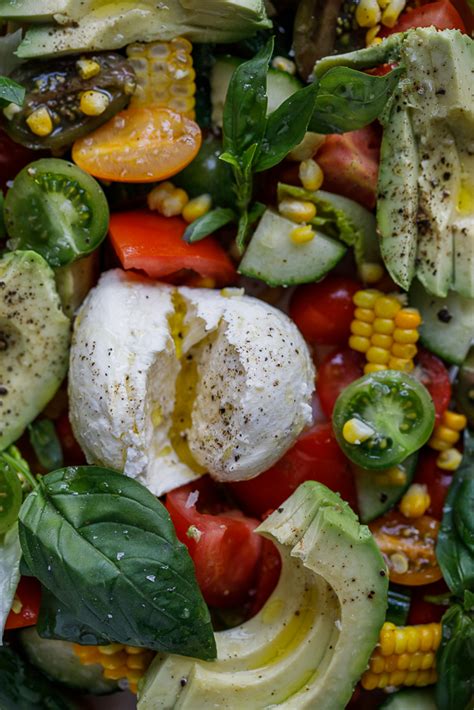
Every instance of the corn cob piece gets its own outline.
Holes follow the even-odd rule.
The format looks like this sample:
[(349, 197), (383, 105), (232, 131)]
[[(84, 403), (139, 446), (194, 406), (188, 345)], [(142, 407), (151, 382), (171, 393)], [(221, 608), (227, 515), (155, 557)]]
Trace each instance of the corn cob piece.
[[(456, 412), (450, 411), (444, 411), (442, 418), (441, 423), (435, 427), (431, 438), (428, 443), (431, 448), (437, 451), (443, 452), (452, 449), (453, 445), (459, 441), (461, 433), (467, 425), (467, 420), (465, 416)], [(447, 470), (456, 470), (448, 468)]]
[(131, 99), (130, 105), (132, 108), (153, 105), (165, 107), (183, 114), (194, 120), (195, 114), (195, 73), (191, 56), (192, 44), (184, 38), (178, 37), (168, 42), (160, 41), (148, 43), (137, 43), (127, 46), (127, 55), (137, 77), (137, 87)]
[(153, 658), (154, 654), (151, 650), (114, 643), (104, 646), (85, 646), (77, 644), (73, 645), (74, 651), (83, 665), (100, 664), (103, 669), (103, 677), (110, 680), (126, 681), (130, 690), (136, 694), (138, 682), (145, 673)]

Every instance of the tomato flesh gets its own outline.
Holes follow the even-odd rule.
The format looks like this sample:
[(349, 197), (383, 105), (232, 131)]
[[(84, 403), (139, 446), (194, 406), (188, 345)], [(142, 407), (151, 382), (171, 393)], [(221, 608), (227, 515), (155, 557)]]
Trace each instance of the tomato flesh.
[(12, 608), (7, 618), (5, 628), (8, 630), (35, 625), (37, 621), (41, 599), (41, 587), (39, 582), (35, 577), (21, 577), (16, 592), (16, 598), (20, 601), (21, 607), (17, 614)]
[(403, 12), (395, 26), (392, 28), (384, 28), (379, 34), (383, 37), (400, 32), (404, 32), (412, 28), (426, 27), (435, 26), (438, 30), (453, 29), (457, 29), (466, 33), (466, 28), (462, 18), (457, 10), (449, 0), (438, 0), (438, 1), (422, 5), (419, 7)]
[(452, 473), (441, 469), (437, 466), (436, 461), (439, 453), (426, 448), (422, 453), (418, 466), (416, 475), (415, 482), (427, 486), (427, 490), (430, 496), (430, 505), (426, 513), (441, 521), (443, 513), (443, 507), (452, 479)]
[(329, 419), (332, 415), (335, 404), (342, 391), (350, 384), (361, 377), (363, 373), (365, 361), (365, 357), (361, 354), (349, 348), (345, 348), (328, 354), (318, 366), (316, 387), (322, 410)]
[(420, 348), (416, 360), (417, 366), (413, 373), (426, 388), (430, 394), (435, 408), (436, 424), (440, 421), (442, 415), (447, 409), (451, 399), (451, 385), (448, 370), (439, 358), (423, 348)]

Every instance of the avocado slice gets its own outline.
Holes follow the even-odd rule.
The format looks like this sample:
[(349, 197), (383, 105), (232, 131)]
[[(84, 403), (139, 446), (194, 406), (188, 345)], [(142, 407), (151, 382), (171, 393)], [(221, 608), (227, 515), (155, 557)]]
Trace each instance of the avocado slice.
[[(195, 0), (170, 0), (164, 4), (149, 0), (108, 2), (102, 0), (88, 1), (84, 14), (77, 8), (81, 5), (74, 0), (68, 0), (66, 11), (54, 16), (55, 21), (61, 20), (61, 24), (42, 24), (30, 27), (17, 51), (19, 58), (55, 56), (80, 52), (118, 49), (134, 42), (150, 42), (159, 39), (165, 41), (181, 35), (194, 42), (219, 43), (235, 42), (272, 25), (267, 18), (263, 0), (210, 0), (199, 3)], [(33, 5), (40, 8), (41, 2), (30, 0)], [(64, 0), (59, 5), (64, 6)], [(47, 5), (53, 4), (48, 0)]]
[(387, 574), (382, 557), (367, 527), (360, 525), (355, 514), (339, 496), (320, 483), (309, 481), (302, 484), (288, 500), (260, 525), (257, 531), (276, 543), (282, 558), (282, 571), (278, 585), (260, 612), (242, 625), (216, 633), (218, 657), (213, 663), (173, 655), (156, 657), (149, 669), (139, 692), (138, 710), (179, 707), (184, 710), (218, 707), (234, 710), (249, 708), (256, 710), (277, 706), (286, 709), (311, 708), (333, 710), (345, 707), (350, 698), (355, 684), (366, 667), (384, 621), (387, 602)]
[(67, 371), (69, 341), (70, 337), (70, 321), (63, 312), (55, 284), (54, 273), (47, 263), (39, 254), (29, 251), (17, 251), (4, 254), (0, 261), (0, 347), (2, 351), (0, 361), (0, 450), (6, 448), (20, 436), (26, 427), (42, 410), (58, 389)]

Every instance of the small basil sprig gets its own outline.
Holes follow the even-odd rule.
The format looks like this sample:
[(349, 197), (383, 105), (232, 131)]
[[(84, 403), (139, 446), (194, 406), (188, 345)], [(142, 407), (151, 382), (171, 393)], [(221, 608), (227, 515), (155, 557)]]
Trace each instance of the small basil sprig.
[(58, 470), (41, 478), (37, 487), (26, 499), (20, 511), (20, 540), (23, 554), (30, 570), (57, 598), (78, 621), (111, 641), (210, 660), (216, 656), (215, 642), (208, 610), (197, 584), (193, 564), (185, 546), (180, 543), (165, 507), (141, 484), (119, 473), (95, 466), (80, 466)]
[(62, 467), (63, 463), (63, 454), (61, 444), (54, 425), (52, 421), (48, 419), (40, 419), (29, 425), (28, 429), (29, 435), (29, 439), (39, 463), (47, 472), (55, 470)]
[(237, 219), (237, 216), (233, 209), (227, 208), (219, 207), (205, 214), (188, 225), (184, 234), (184, 240), (190, 243), (192, 243), (200, 240)]
[(19, 84), (8, 77), (0, 76), (0, 108), (3, 108), (7, 106), (11, 103), (21, 106), (23, 103), (25, 95), (25, 89)]

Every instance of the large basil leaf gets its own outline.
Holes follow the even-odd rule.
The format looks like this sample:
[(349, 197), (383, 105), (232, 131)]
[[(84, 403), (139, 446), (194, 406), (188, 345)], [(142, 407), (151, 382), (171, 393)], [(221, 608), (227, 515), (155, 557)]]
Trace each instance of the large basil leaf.
[(336, 67), (329, 70), (321, 77), (313, 114), (309, 123), (308, 130), (320, 133), (340, 133), (357, 130), (369, 124), (379, 117), (397, 86), (403, 69), (396, 69), (381, 77), (371, 75), (352, 69), (344, 67)]
[(104, 645), (110, 643), (111, 639), (98, 633), (75, 617), (67, 607), (54, 596), (47, 588), (43, 587), (41, 595), (41, 605), (36, 627), (39, 635), (43, 638), (48, 639), (55, 639), (68, 641), (85, 645)]
[(125, 476), (100, 467), (81, 466), (62, 469), (44, 476), (35, 490), (28, 496), (20, 512), (20, 541), (27, 564), (33, 573), (77, 619), (106, 637), (117, 642), (206, 659), (214, 659), (216, 651), (209, 613), (196, 582), (193, 564), (185, 547), (178, 540), (166, 509), (144, 486)]
[(466, 589), (474, 592), (474, 553), (473, 549), (474, 519), (472, 503), (474, 495), (474, 436), (466, 434), (463, 460), (462, 464), (454, 475), (443, 510), (443, 516), (438, 537), (436, 552), (437, 559), (448, 587), (455, 596), (462, 598)]
[(266, 170), (281, 162), (292, 149), (301, 142), (305, 134), (314, 109), (315, 101), (319, 88), (316, 81), (312, 84), (299, 90), (289, 97), (274, 111), (268, 117), (265, 129), (257, 155), (254, 167), (255, 172)]
[(36, 669), (28, 664), (9, 647), (2, 647), (0, 651), (0, 709), (5, 710), (70, 710), (74, 707), (54, 686), (51, 682)]
[(266, 81), (268, 67), (273, 49), (273, 37), (266, 44), (252, 59), (239, 65), (232, 75), (227, 92), (223, 115), (223, 147), (225, 152), (229, 152), (235, 156), (240, 156), (254, 143), (260, 143), (265, 131), (267, 104)]
[(3, 537), (0, 537), (0, 646), (2, 643), (2, 636), (6, 621), (10, 611), (16, 590), (20, 577), (20, 567), (21, 549), (18, 534), (18, 525), (16, 524), (9, 529)]
[(442, 617), (442, 641), (437, 654), (436, 664), (438, 675), (438, 681), (436, 685), (436, 694), (437, 706), (443, 710), (465, 710), (472, 708), (474, 699), (474, 614), (472, 608), (464, 608), (459, 604), (453, 604)]

